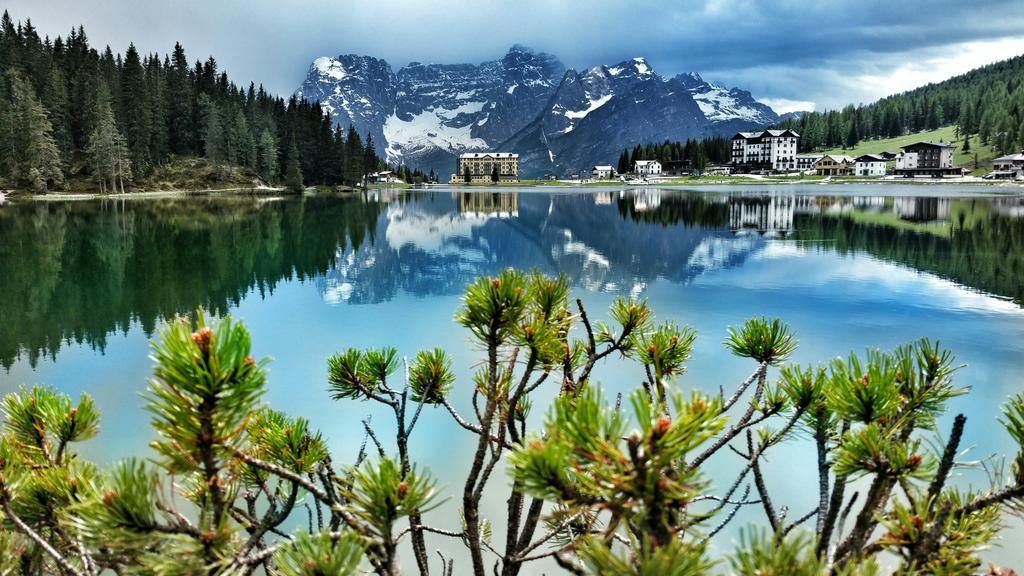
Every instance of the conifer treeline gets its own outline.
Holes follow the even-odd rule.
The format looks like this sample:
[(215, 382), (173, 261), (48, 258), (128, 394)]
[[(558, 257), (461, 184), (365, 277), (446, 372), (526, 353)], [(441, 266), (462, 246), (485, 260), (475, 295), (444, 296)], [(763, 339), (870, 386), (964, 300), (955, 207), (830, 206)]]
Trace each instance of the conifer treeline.
[(634, 164), (637, 160), (657, 160), (663, 164), (670, 161), (688, 161), (693, 169), (701, 170), (711, 164), (722, 164), (730, 161), (731, 145), (730, 140), (720, 137), (712, 137), (699, 140), (689, 139), (684, 142), (666, 140), (659, 144), (637, 144), (631, 151), (624, 148), (618, 160), (617, 171), (621, 174), (632, 172)]
[(120, 191), (134, 179), (146, 176), (173, 157), (205, 157), (218, 166), (238, 166), (268, 182), (282, 182), (293, 188), (311, 184), (353, 184), (384, 166), (368, 134), (365, 142), (353, 128), (334, 127), (321, 104), (292, 96), (286, 100), (250, 83), (246, 90), (231, 82), (213, 57), (190, 65), (180, 43), (170, 55), (140, 54), (132, 44), (122, 56), (106, 48), (102, 53), (90, 46), (83, 27), (74, 28), (66, 37), (42, 38), (29, 20), (15, 24), (5, 10), (0, 29), (0, 185), (43, 192), (62, 187), (68, 178), (91, 178), (101, 190)]
[(784, 121), (779, 127), (792, 128), (801, 134), (798, 150), (805, 152), (820, 148), (851, 147), (865, 139), (894, 137), (956, 124), (958, 135), (978, 135), (982, 145), (992, 146), (997, 153), (1004, 154), (1024, 148), (1024, 55), (1003, 61), (978, 68), (962, 75), (879, 100), (869, 105), (848, 106), (840, 110), (806, 113), (801, 118)]

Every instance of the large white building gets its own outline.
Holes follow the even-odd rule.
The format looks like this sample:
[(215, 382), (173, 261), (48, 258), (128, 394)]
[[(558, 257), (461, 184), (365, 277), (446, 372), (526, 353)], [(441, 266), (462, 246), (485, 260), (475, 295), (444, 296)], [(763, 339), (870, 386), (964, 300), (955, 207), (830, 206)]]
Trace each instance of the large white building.
[(662, 165), (656, 160), (635, 160), (634, 172), (639, 176), (649, 176), (660, 175), (662, 172)]
[(788, 171), (797, 169), (797, 147), (800, 135), (792, 130), (766, 130), (758, 132), (739, 132), (732, 139), (731, 162), (735, 171)]

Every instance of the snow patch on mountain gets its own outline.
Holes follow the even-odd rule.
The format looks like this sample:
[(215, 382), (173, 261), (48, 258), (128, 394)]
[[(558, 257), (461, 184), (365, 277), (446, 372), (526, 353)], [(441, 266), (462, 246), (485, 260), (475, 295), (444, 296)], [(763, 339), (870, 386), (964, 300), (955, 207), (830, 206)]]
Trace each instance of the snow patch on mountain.
[(412, 115), (409, 120), (402, 120), (394, 113), (386, 119), (383, 130), (388, 145), (387, 150), (388, 162), (401, 163), (404, 155), (408, 153), (425, 152), (434, 147), (454, 154), (470, 148), (487, 149), (487, 143), (484, 139), (473, 137), (472, 132), (472, 123), (461, 126), (454, 126), (449, 123), (458, 114), (479, 110), (483, 103), (475, 103), (454, 109), (424, 110), (421, 114)]
[(692, 93), (693, 97), (708, 120), (714, 121), (718, 120), (741, 119), (755, 121), (760, 118), (761, 112), (740, 102), (725, 88), (713, 85), (711, 91)]
[(345, 78), (345, 70), (341, 62), (335, 59), (327, 57), (319, 57), (314, 62), (314, 67), (324, 76), (337, 80), (341, 80)]
[(566, 111), (564, 116), (574, 119), (582, 119), (595, 110), (599, 108), (611, 100), (614, 94), (608, 94), (596, 99), (591, 99), (587, 108), (577, 111)]

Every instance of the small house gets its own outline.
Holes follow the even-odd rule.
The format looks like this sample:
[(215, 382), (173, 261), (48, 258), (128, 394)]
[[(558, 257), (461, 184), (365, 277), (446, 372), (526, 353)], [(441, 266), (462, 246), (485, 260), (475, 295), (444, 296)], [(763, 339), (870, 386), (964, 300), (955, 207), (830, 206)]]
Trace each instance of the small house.
[(593, 179), (611, 179), (617, 174), (616, 169), (609, 165), (598, 165), (592, 167), (591, 174)]
[(656, 160), (637, 160), (634, 165), (634, 171), (637, 176), (656, 176), (662, 174), (662, 165)]
[(825, 155), (814, 164), (817, 175), (834, 176), (850, 175), (854, 171), (855, 162), (854, 158), (846, 155)]
[(854, 162), (854, 174), (858, 176), (864, 176), (877, 177), (886, 175), (886, 159), (879, 155), (865, 154), (856, 158)]

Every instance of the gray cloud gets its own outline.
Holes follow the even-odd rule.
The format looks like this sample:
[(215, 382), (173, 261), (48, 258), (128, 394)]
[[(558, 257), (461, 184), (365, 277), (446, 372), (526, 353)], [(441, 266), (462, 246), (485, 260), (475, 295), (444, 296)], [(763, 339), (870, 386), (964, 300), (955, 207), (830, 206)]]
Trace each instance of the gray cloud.
[[(31, 18), (42, 33), (54, 36), (82, 23), (93, 42), (122, 52), (132, 40), (141, 51), (166, 53), (180, 40), (192, 60), (212, 54), (238, 83), (263, 82), (269, 90), (287, 95), (300, 83), (312, 58), (351, 52), (384, 57), (396, 68), (412, 60), (427, 62), (477, 62), (498, 57), (515, 42), (558, 55), (568, 66), (581, 68), (644, 54), (662, 75), (698, 70), (706, 77), (741, 86), (764, 98), (814, 101), (820, 106), (837, 107), (849, 102), (869, 101), (897, 90), (898, 81), (865, 83), (854, 80), (864, 76), (883, 78), (900, 72), (904, 63), (949, 60), (971, 42), (1019, 39), (1024, 47), (1024, 3), (1019, 0), (929, 0), (912, 5), (884, 0), (755, 1), (751, 0), (664, 1), (591, 0), (583, 3), (560, 0), (471, 1), (349, 0), (343, 2), (235, 0), (140, 0), (134, 1), (8, 0), (8, 8), (15, 19)], [(973, 62), (948, 63), (936, 75), (1015, 55), (979, 50)]]

